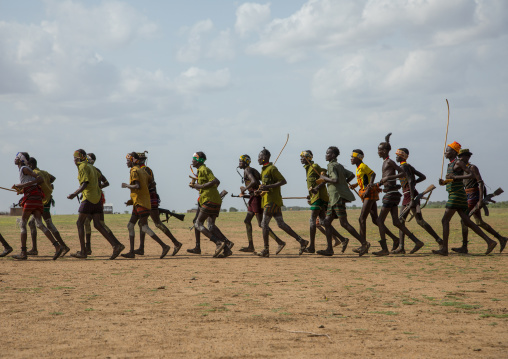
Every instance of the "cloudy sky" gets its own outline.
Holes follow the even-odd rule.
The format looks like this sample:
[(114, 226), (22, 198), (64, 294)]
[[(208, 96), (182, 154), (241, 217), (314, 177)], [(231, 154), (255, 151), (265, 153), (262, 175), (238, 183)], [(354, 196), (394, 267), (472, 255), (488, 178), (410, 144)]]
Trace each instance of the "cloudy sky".
[[(240, 155), (246, 153), (255, 158), (264, 145), (276, 157), (290, 133), (290, 141), (276, 164), (289, 183), (282, 189), (285, 196), (306, 196), (305, 174), (298, 159), (301, 150), (312, 149), (317, 163), (325, 166), (324, 153), (330, 144), (341, 148), (339, 160), (351, 171), (350, 150), (360, 147), (366, 154), (365, 162), (379, 174), (382, 163), (375, 150), (388, 132), (393, 132), (392, 147), (407, 147), (410, 151), (409, 162), (429, 177), (420, 188), (436, 183), (440, 175), (447, 116), (446, 99), (451, 103), (449, 142), (454, 140), (471, 149), (486, 181), (492, 189), (505, 185), (508, 174), (505, 157), (493, 158), (505, 151), (508, 119), (508, 2), (504, 0), (293, 0), (267, 2), (215, 1), (62, 1), (0, 0), (0, 186), (9, 187), (18, 182), (18, 172), (13, 160), (18, 151), (26, 151), (38, 159), (39, 167), (55, 175), (55, 213), (77, 213), (78, 203), (65, 198), (78, 187), (77, 170), (72, 161), (73, 150), (82, 148), (97, 155), (97, 164), (112, 184), (104, 193), (117, 212), (127, 209), (122, 203), (129, 198), (129, 190), (119, 187), (130, 176), (124, 160), (127, 152), (149, 150), (149, 166), (154, 170), (163, 207), (181, 211), (194, 207), (198, 193), (188, 187), (192, 152), (205, 151), (208, 165), (222, 182), (219, 187), (237, 195), (241, 180), (235, 170)], [(0, 191), (0, 211), (5, 210), (19, 198), (10, 192)], [(243, 207), (241, 200), (228, 197), (223, 207)], [(440, 187), (433, 196), (434, 200), (446, 199), (446, 192)], [(306, 205), (305, 201), (292, 200), (286, 205)]]

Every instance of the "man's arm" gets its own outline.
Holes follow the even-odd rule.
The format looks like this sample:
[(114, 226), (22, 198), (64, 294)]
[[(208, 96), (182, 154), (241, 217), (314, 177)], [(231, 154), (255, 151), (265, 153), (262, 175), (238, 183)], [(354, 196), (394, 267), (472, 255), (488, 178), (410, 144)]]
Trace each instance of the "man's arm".
[(392, 168), (398, 173), (393, 175), (387, 176), (382, 178), (379, 183), (382, 184), (388, 181), (397, 179), (401, 178), (406, 177), (406, 173), (402, 170), (400, 166), (398, 166), (393, 160), (389, 160), (391, 161), (388, 161), (387, 166)]
[(37, 174), (27, 167), (23, 168), (23, 174), (31, 176), (35, 178), (35, 180), (22, 184), (17, 184), (13, 185), (12, 189), (21, 189), (35, 185), (43, 182), (43, 178)]
[(259, 181), (253, 173), (252, 168), (249, 167), (244, 170), (250, 182), (248, 186), (246, 187), (241, 186), (241, 192), (243, 193), (246, 191), (250, 190), (251, 188), (255, 188), (259, 187), (260, 183)]
[(108, 187), (110, 184), (105, 176), (101, 174), (101, 177), (99, 179), (99, 187), (102, 189)]
[(80, 187), (74, 192), (68, 196), (67, 197), (68, 199), (72, 199), (74, 198), (80, 193), (87, 187), (89, 182), (88, 181), (84, 181), (86, 182), (81, 183)]

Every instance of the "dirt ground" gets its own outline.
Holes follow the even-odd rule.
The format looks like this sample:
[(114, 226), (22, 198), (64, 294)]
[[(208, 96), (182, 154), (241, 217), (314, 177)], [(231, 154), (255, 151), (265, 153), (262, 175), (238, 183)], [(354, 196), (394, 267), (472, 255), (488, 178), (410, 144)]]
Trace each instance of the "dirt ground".
[[(9, 258), (0, 258), (0, 333), (2, 345), (0, 357), (97, 357), (120, 358), (158, 357), (219, 358), (306, 357), (506, 358), (508, 350), (508, 274), (508, 249), (501, 255), (497, 247), (492, 255), (484, 256), (485, 242), (471, 234), (470, 255), (434, 256), (429, 252), (437, 246), (413, 221), (407, 226), (427, 244), (418, 254), (377, 258), (370, 254), (360, 258), (351, 251), (355, 243), (343, 254), (325, 258), (309, 254), (299, 257), (297, 242), (276, 230), (288, 244), (281, 254), (265, 259), (237, 252), (246, 242), (243, 220), (245, 213), (222, 214), (217, 223), (224, 233), (236, 243), (233, 256), (226, 259), (212, 259), (214, 246), (208, 240), (203, 240), (201, 256), (187, 254), (185, 250), (194, 246), (193, 234), (189, 230), (191, 214), (183, 223), (171, 218), (169, 227), (185, 247), (177, 256), (159, 260), (160, 246), (147, 238), (146, 255), (132, 260), (122, 259), (108, 261), (112, 249), (98, 233), (93, 233), (93, 254), (87, 261), (67, 257), (52, 262), (53, 248), (40, 233), (39, 255), (21, 263)], [(55, 216), (54, 221), (73, 252), (79, 248), (74, 216)], [(308, 212), (284, 212), (285, 220), (304, 238), (308, 237)], [(19, 232), (12, 217), (0, 217), (0, 231), (14, 248), (19, 252)], [(105, 220), (122, 242), (127, 245), (127, 215), (109, 215)], [(508, 236), (508, 210), (492, 209), (488, 222)], [(424, 215), (437, 232), (441, 233), (440, 218), (444, 210), (426, 208)], [(377, 229), (369, 222), (368, 239), (373, 245), (370, 251), (379, 249)], [(451, 236), (452, 247), (461, 242), (458, 219), (453, 219)], [(350, 222), (357, 228), (358, 210), (350, 210)], [(261, 231), (256, 226), (254, 233), (256, 245), (261, 248)], [(324, 248), (324, 235), (317, 234), (318, 248)]]

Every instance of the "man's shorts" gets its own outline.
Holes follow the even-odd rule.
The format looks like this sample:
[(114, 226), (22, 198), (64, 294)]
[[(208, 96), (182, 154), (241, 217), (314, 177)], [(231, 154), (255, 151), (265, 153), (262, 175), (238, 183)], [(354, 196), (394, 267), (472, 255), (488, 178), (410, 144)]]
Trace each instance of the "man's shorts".
[(52, 197), (50, 197), (50, 199), (47, 203), (43, 205), (43, 212), (46, 213), (50, 213), (51, 206), (52, 202)]
[(92, 203), (87, 200), (83, 200), (79, 208), (78, 212), (80, 213), (94, 215), (92, 214), (103, 213), (103, 205), (100, 200), (95, 204)]
[(269, 203), (265, 205), (263, 210), (264, 212), (264, 214), (271, 216), (281, 215), (282, 212), (281, 207), (274, 203)]
[(325, 201), (321, 199), (319, 199), (317, 200), (311, 204), (310, 208), (312, 211), (317, 210), (322, 211), (320, 210), (324, 210), (326, 211), (328, 207), (328, 202)]
[(467, 203), (469, 211), (471, 211), (477, 204), (480, 201), (479, 190), (478, 188), (471, 188), (464, 190), (466, 191), (467, 199)]
[(132, 215), (137, 216), (142, 218), (147, 217), (150, 215), (150, 209), (139, 205), (134, 205), (133, 208)]
[(260, 196), (256, 196), (252, 194), (251, 193), (251, 197), (249, 198), (247, 210), (248, 212), (257, 213), (263, 213), (263, 210), (261, 206), (261, 198)]
[(160, 200), (158, 195), (157, 192), (150, 192), (151, 209), (158, 209), (159, 207)]
[(204, 213), (210, 216), (213, 216), (218, 217), (220, 213), (221, 205), (220, 203), (216, 203), (208, 201), (205, 202), (199, 206), (200, 208), (200, 212)]
[(343, 217), (347, 217), (346, 209), (346, 205), (344, 201), (340, 200), (335, 204), (333, 205), (328, 204), (328, 205), (326, 213), (327, 217), (338, 218)]

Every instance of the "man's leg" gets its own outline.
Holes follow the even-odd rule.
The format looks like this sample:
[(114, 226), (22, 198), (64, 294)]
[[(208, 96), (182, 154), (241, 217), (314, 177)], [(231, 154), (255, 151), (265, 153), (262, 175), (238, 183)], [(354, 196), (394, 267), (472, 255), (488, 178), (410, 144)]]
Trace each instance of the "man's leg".
[(483, 239), (484, 239), (487, 244), (487, 250), (485, 254), (489, 254), (495, 247), (497, 243), (486, 235), (474, 222), (472, 222), (468, 215), (468, 214), (461, 210), (459, 210), (458, 213), (465, 225), (472, 229), (473, 231)]
[[(135, 258), (135, 254), (136, 254), (134, 249), (135, 247), (135, 228), (136, 222), (137, 224), (139, 220), (139, 216), (136, 214), (132, 213), (129, 221), (127, 225), (128, 232), (129, 234), (129, 251), (126, 253), (121, 254), (122, 257), (127, 258)], [(144, 233), (141, 228), (141, 223), (140, 226), (140, 234), (142, 231), (144, 236)]]
[(252, 231), (252, 220), (256, 213), (252, 212), (247, 212), (247, 214), (244, 220), (244, 223), (246, 227), (246, 230), (248, 242), (248, 246), (247, 247), (243, 247), (238, 251), (243, 252), (254, 252), (253, 236)]
[(26, 254), (30, 256), (34, 256), (38, 255), (37, 240), (37, 228), (35, 222), (35, 218), (32, 216), (28, 223), (30, 230), (32, 242), (32, 248)]
[(440, 249), (438, 250), (432, 250), (432, 253), (441, 255), (446, 256), (448, 255), (448, 250), (449, 228), (449, 224), (451, 219), (455, 213), (456, 209), (446, 208), (442, 219), (443, 235), (443, 243)]
[(315, 253), (315, 239), (317, 227), (316, 225), (316, 221), (320, 214), (320, 209), (313, 209), (315, 210), (311, 210), (311, 214), (309, 222), (310, 228), (310, 243), (308, 247), (305, 250), (306, 253)]
[[(270, 237), (275, 240), (275, 241), (278, 245), (278, 248), (276, 252), (276, 255), (280, 253), (281, 250), (285, 247), (286, 243), (279, 238), (273, 231), (270, 227), (268, 227), (269, 233), (269, 237)], [(263, 212), (259, 213), (256, 213), (256, 220), (257, 218), (259, 228), (262, 228)]]
[(406, 236), (412, 240), (415, 244), (414, 248), (410, 251), (410, 255), (411, 254), (415, 253), (424, 246), (424, 243), (417, 238), (414, 234), (410, 232), (404, 224), (399, 220), (398, 215), (398, 208), (399, 207), (395, 206), (389, 209), (392, 217), (392, 221), (393, 225), (403, 232)]
[(1, 254), (0, 252), (0, 257), (4, 257), (6, 256), (13, 251), (13, 249), (8, 243), (2, 235), (0, 233), (0, 242), (4, 248), (4, 250)]
[(65, 247), (59, 244), (55, 239), (52, 234), (47, 227), (43, 225), (42, 219), (42, 215), (40, 210), (34, 210), (32, 213), (35, 219), (35, 223), (38, 229), (40, 229), (53, 245), (55, 248), (55, 253), (53, 257), (53, 260), (55, 260), (62, 254), (65, 249)]
[(328, 256), (332, 256), (334, 253), (332, 242), (332, 223), (334, 219), (334, 217), (333, 213), (331, 214), (327, 214), (327, 215), (323, 223), (325, 230), (326, 238), (327, 242), (327, 246), (326, 250), (318, 250), (316, 253), (319, 255)]
[(195, 227), (199, 232), (203, 234), (213, 242), (216, 244), (216, 250), (213, 256), (213, 257), (217, 257), (223, 250), (226, 245), (226, 242), (222, 241), (218, 238), (204, 226), (204, 222), (208, 219), (209, 215), (201, 211), (200, 211), (197, 218), (196, 217)]
[(108, 232), (102, 224), (101, 221), (100, 213), (93, 213), (92, 216), (94, 226), (104, 237), (110, 244), (113, 248), (113, 252), (110, 258), (111, 261), (116, 258), (125, 248), (125, 246), (119, 242), (117, 238), (114, 236), (113, 232)]
[(504, 249), (508, 241), (508, 238), (500, 235), (500, 234), (491, 227), (488, 223), (484, 222), (484, 221), (479, 210), (474, 214), (475, 222), (478, 227), (489, 233), (495, 237), (500, 243), (500, 254)]
[(146, 233), (160, 245), (162, 249), (162, 253), (159, 259), (163, 259), (166, 255), (170, 249), (170, 246), (166, 244), (149, 228), (148, 223), (148, 216), (142, 216), (139, 221), (141, 226), (142, 231)]
[(63, 247), (63, 251), (61, 255), (62, 257), (70, 251), (70, 249), (63, 240), (58, 230), (54, 224), (53, 224), (51, 215), (49, 211), (47, 212), (43, 212), (42, 217), (44, 220), (48, 229), (53, 235), (57, 242)]
[[(399, 228), (399, 245), (397, 249), (391, 251), (392, 254), (405, 254), (405, 233), (401, 230)], [(401, 220), (400, 218), (401, 223), (405, 224), (406, 219), (409, 214), (409, 210), (408, 213), (407, 211)], [(404, 211), (409, 204), (401, 207), (400, 210), (401, 214)]]
[(427, 231), (436, 241), (441, 247), (442, 245), (442, 240), (432, 227), (424, 220), (421, 211), (420, 207), (419, 205), (414, 208), (411, 209), (415, 217), (417, 224)]
[(307, 240), (305, 240), (298, 235), (288, 224), (284, 222), (283, 217), (281, 212), (279, 212), (273, 215), (276, 221), (279, 228), (281, 229), (296, 240), (300, 245), (300, 249), (299, 254), (300, 256), (302, 254), (309, 243)]
[(31, 211), (23, 210), (23, 212), (20, 223), (20, 232), (21, 250), (20, 254), (16, 255), (13, 255), (12, 257), (19, 260), (26, 260), (27, 258), (27, 245), (26, 247), (27, 239), (27, 222), (31, 214)]
[[(381, 250), (376, 252), (373, 252), (374, 255), (380, 256), (389, 255), (390, 253), (388, 250), (386, 239), (386, 235), (387, 229), (385, 225), (385, 221), (387, 216), (390, 212), (390, 208), (382, 206), (377, 221), (376, 220), (380, 235), (380, 240), (379, 242), (381, 246)], [(397, 241), (398, 243), (398, 238)]]
[(83, 223), (85, 233), (86, 247), (86, 253), (87, 255), (91, 255), (92, 251), (91, 246), (91, 232), (92, 234), (91, 226), (92, 216), (88, 214)]
[(181, 243), (176, 239), (167, 226), (164, 225), (160, 219), (160, 216), (158, 208), (156, 209), (152, 209), (150, 213), (150, 217), (151, 217), (156, 227), (160, 230), (171, 240), (174, 245), (174, 249), (172, 255), (173, 256), (174, 256), (178, 253), (182, 246), (182, 243)]
[(229, 240), (220, 230), (218, 226), (215, 224), (217, 217), (218, 216), (209, 216), (207, 220), (208, 230), (212, 233), (214, 237), (218, 238), (220, 241), (225, 243), (224, 249), (222, 254), (217, 257), (224, 258), (229, 256), (233, 254), (232, 253), (231, 249), (233, 248), (234, 244), (234, 243)]
[(269, 223), (270, 222), (272, 217), (270, 213), (265, 209), (261, 223), (262, 231), (263, 238), (264, 248), (258, 255), (262, 257), (269, 257), (269, 230), (270, 232)]

